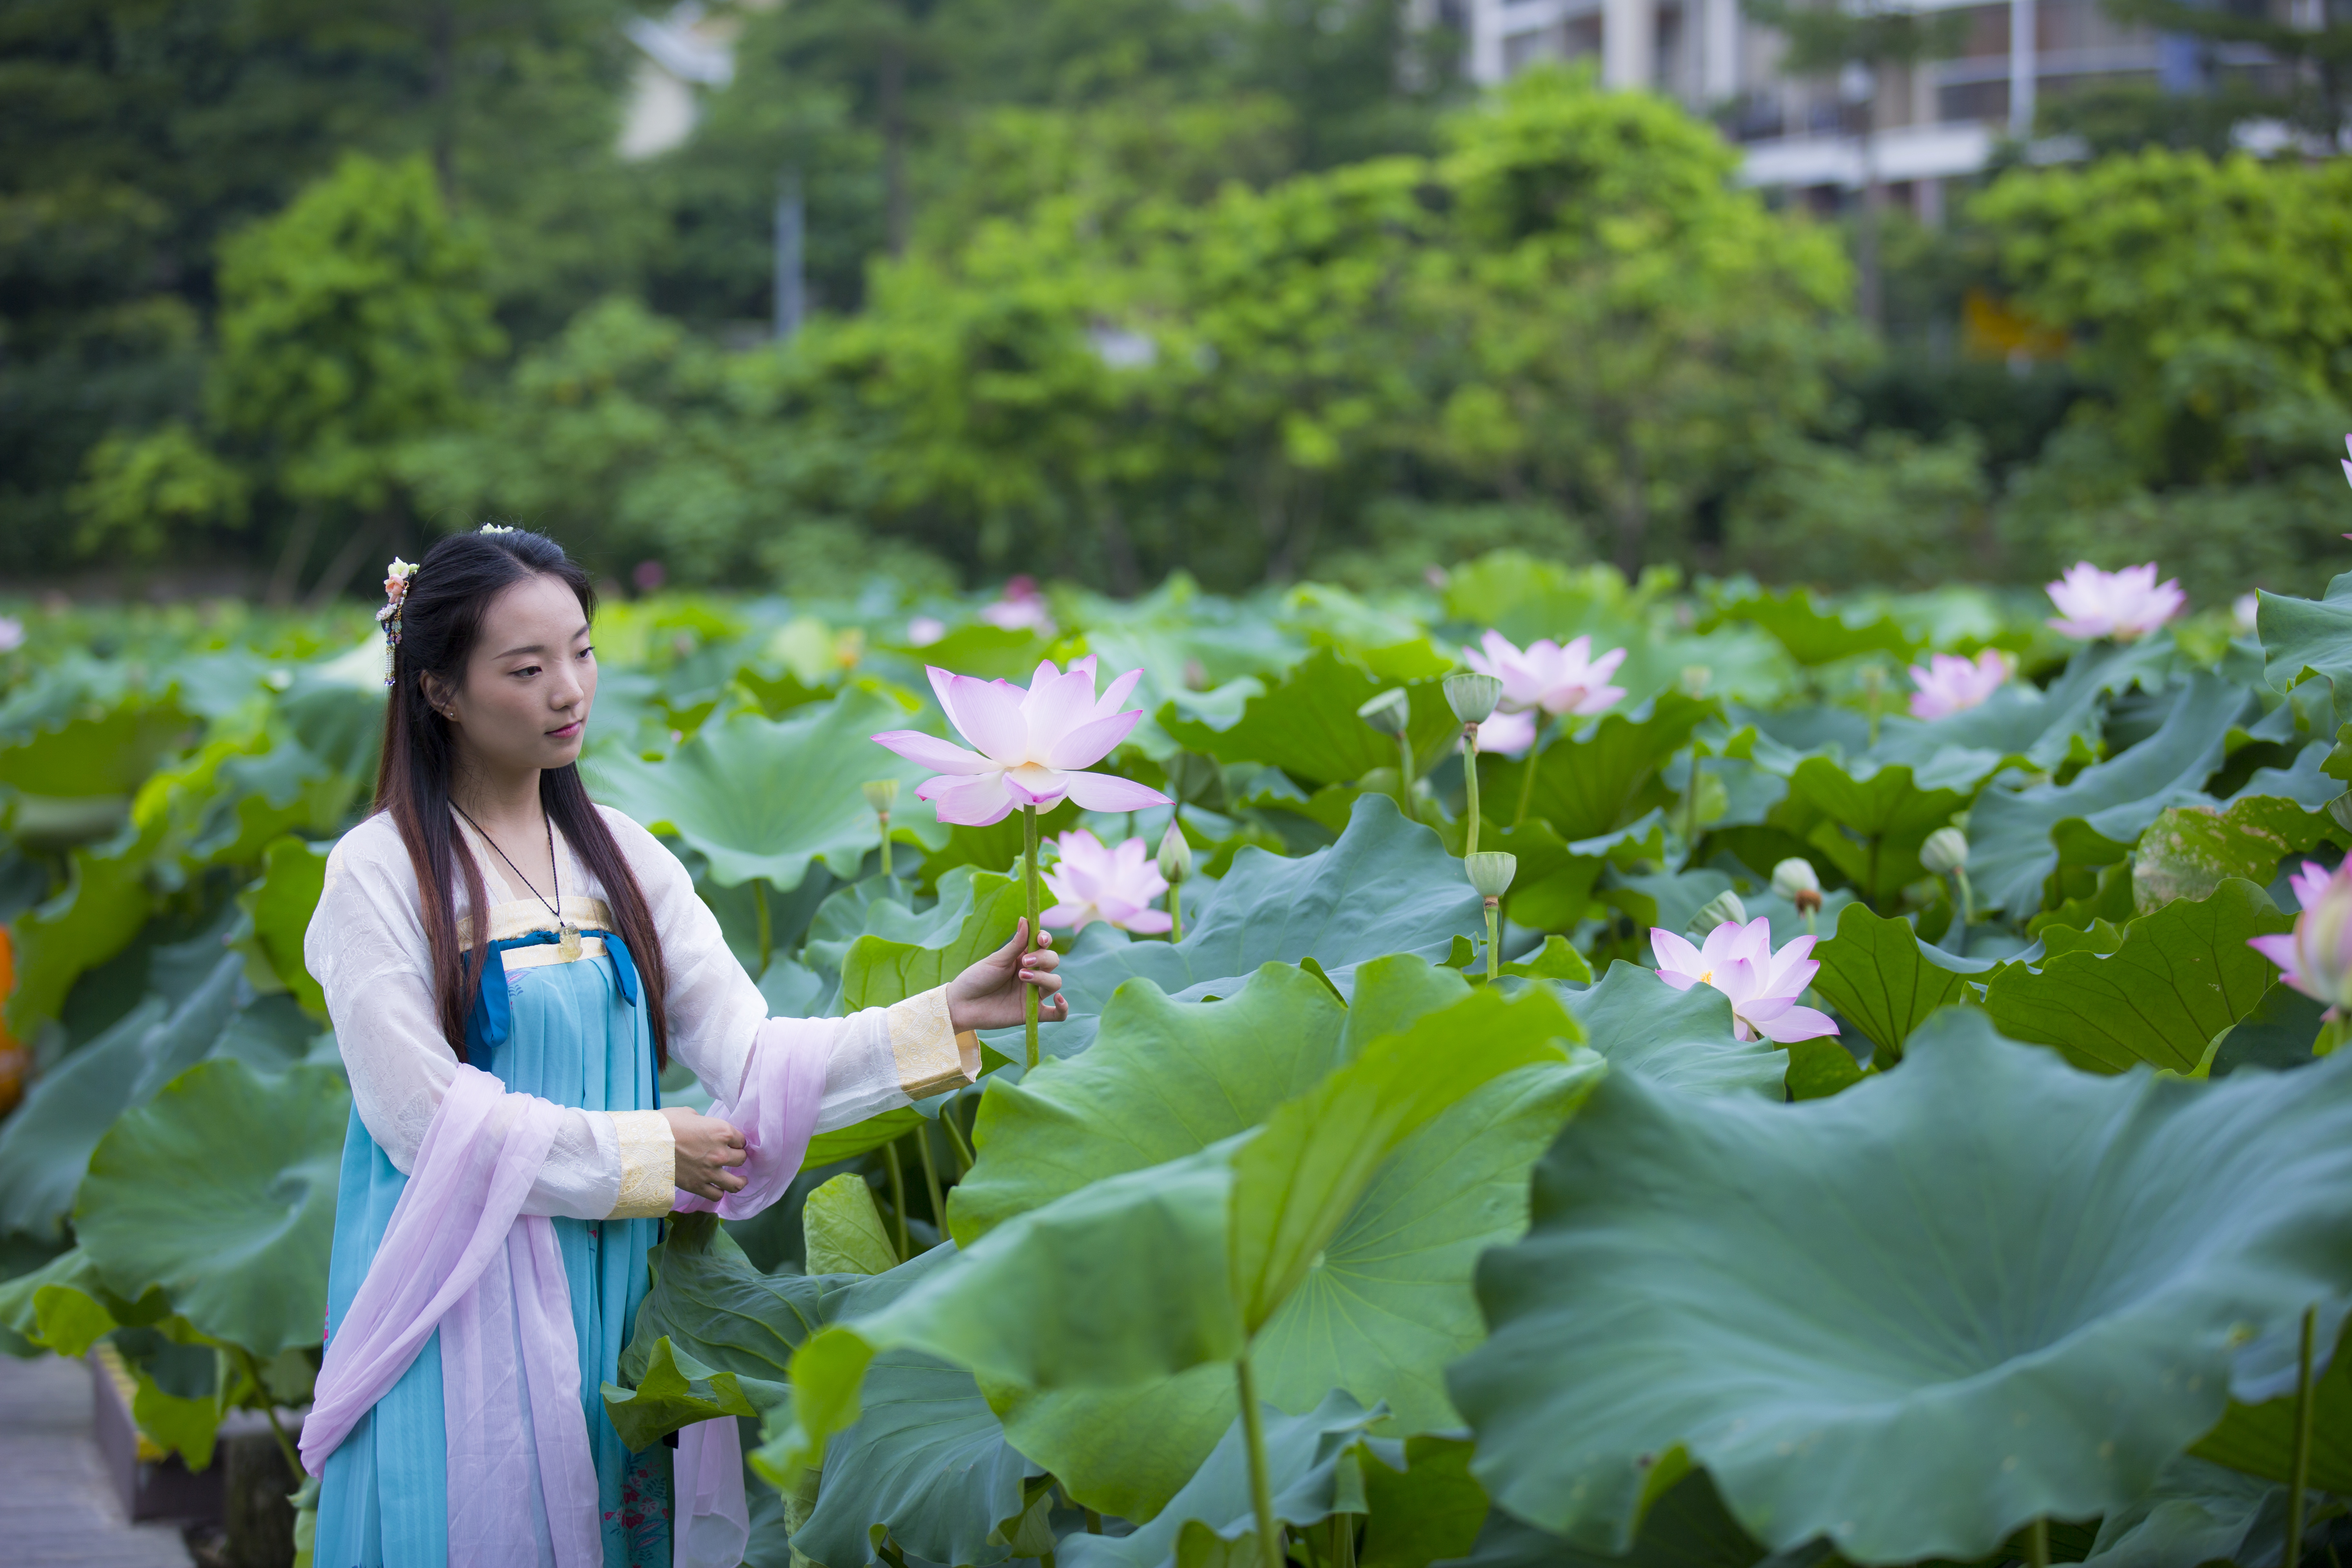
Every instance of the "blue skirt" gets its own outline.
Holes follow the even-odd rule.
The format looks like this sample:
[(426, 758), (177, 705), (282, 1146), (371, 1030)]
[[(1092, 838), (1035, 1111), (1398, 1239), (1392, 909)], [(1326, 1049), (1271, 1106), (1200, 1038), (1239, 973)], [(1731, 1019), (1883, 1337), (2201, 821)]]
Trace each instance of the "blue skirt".
[[(447, 1558), (446, 1452), (437, 1331), (407, 1371), (329, 1458), (320, 1481), (314, 1568), (446, 1568)], [(605, 1568), (667, 1568), (671, 1561), (669, 1450), (659, 1445), (635, 1456), (623, 1446), (601, 1402), (601, 1384), (612, 1380), (648, 1285), (647, 1253), (660, 1239), (658, 1219), (552, 1220), (568, 1282), (580, 1358), (581, 1396), (599, 1483)], [(507, 1037), (494, 1046), (471, 1045), (470, 1061), (515, 1090), (583, 1110), (622, 1112), (659, 1107), (652, 1040), (641, 1008), (625, 994), (614, 956), (601, 955), (490, 974), (488, 984), (504, 984), (510, 1015)], [(340, 1181), (329, 1289), (329, 1331), (351, 1307), (406, 1183), (354, 1112), (349, 1124)]]

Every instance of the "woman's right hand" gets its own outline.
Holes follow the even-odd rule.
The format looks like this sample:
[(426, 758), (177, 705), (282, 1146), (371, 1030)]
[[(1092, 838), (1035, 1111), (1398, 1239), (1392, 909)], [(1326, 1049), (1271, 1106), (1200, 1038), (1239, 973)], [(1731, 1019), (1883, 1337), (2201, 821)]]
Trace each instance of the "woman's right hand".
[(742, 1133), (729, 1122), (681, 1107), (667, 1107), (661, 1112), (669, 1121), (674, 1137), (674, 1182), (677, 1188), (714, 1201), (743, 1188), (747, 1180), (730, 1168), (744, 1164), (748, 1157)]

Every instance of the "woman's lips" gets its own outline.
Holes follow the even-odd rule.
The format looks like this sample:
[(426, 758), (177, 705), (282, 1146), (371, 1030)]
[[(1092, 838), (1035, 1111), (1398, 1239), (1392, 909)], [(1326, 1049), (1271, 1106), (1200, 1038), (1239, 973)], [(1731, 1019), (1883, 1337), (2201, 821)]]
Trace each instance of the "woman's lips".
[(568, 740), (577, 737), (583, 728), (584, 721), (574, 721), (568, 724), (546, 732), (550, 737), (560, 741)]

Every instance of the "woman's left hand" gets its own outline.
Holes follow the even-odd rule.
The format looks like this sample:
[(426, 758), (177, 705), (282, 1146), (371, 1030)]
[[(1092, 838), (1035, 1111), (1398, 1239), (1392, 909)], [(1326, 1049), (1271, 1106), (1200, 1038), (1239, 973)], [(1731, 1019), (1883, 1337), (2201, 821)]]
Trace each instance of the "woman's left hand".
[(1013, 1026), (1024, 1023), (1024, 986), (1034, 986), (1040, 994), (1038, 1016), (1041, 1022), (1060, 1021), (1067, 1016), (1067, 1000), (1056, 994), (1063, 983), (1055, 973), (1060, 956), (1051, 949), (1051, 934), (1039, 932), (1036, 948), (1026, 951), (1029, 922), (1024, 918), (1012, 940), (1001, 949), (970, 966), (947, 985), (950, 1026), (958, 1031)]

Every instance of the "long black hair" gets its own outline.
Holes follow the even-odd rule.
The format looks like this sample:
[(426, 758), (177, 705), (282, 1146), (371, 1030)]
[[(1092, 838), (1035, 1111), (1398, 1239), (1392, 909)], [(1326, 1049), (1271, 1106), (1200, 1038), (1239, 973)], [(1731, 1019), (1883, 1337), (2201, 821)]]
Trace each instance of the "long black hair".
[[(452, 730), (424, 689), (427, 674), (454, 689), (462, 684), (486, 608), (500, 591), (534, 574), (556, 577), (571, 589), (589, 620), (593, 618), (596, 598), (587, 574), (555, 542), (540, 533), (520, 530), (457, 534), (436, 543), (417, 567), (402, 603), (374, 805), (390, 814), (408, 850), (418, 881), (439, 1022), (460, 1062), (467, 1059), (466, 1024), (479, 986), (481, 966), (462, 962), (455, 918), (452, 877), (463, 879), (478, 943), (488, 941), (485, 884), (472, 853), (460, 853), (452, 818), (450, 785), (456, 750)], [(614, 922), (635, 961), (657, 1062), (667, 1068), (666, 973), (659, 938), (642, 889), (572, 764), (540, 773), (542, 809), (604, 888)]]

